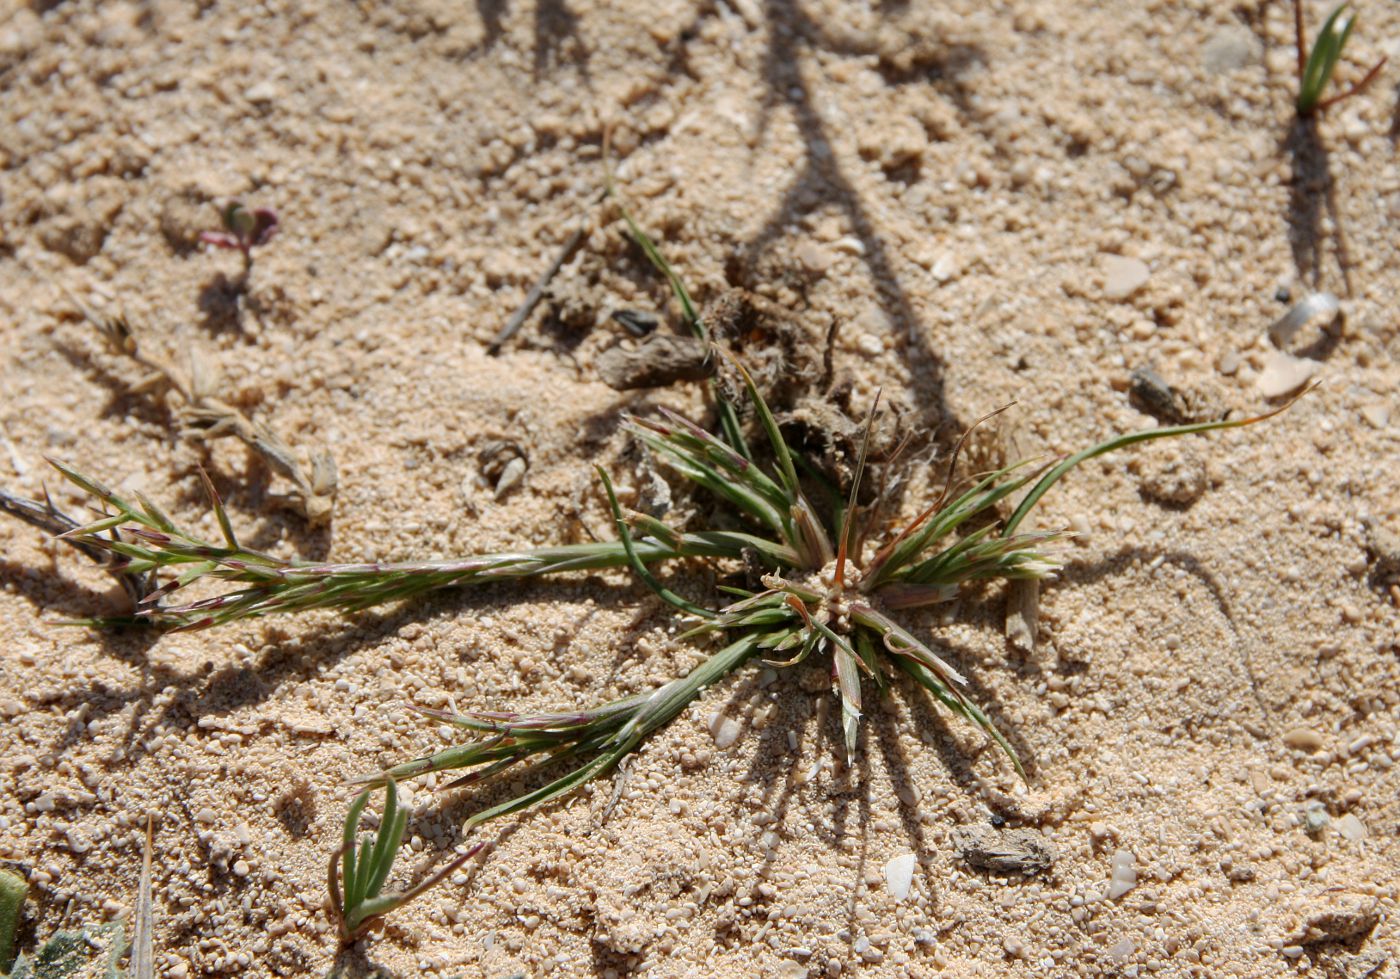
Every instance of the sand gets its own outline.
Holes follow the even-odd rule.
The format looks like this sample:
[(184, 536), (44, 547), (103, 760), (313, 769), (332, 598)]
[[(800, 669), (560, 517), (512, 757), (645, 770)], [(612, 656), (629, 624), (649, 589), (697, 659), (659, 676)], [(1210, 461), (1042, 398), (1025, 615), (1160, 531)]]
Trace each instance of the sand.
[[(599, 200), (602, 132), (610, 124), (624, 193), (703, 302), (739, 286), (777, 303), (818, 335), (837, 325), (836, 369), (860, 407), (880, 388), (929, 447), (1010, 399), (1018, 446), (1052, 454), (1157, 423), (1130, 397), (1135, 369), (1151, 366), (1193, 412), (1264, 411), (1281, 369), (1323, 384), (1268, 425), (1132, 450), (1086, 465), (1047, 496), (1035, 522), (1078, 531), (1060, 578), (1042, 588), (1036, 650), (1006, 641), (1004, 588), (979, 590), (908, 623), (963, 669), (1028, 763), (1027, 785), (977, 733), (900, 687), (869, 705), (858, 766), (845, 768), (829, 695), (794, 671), (737, 673), (648, 743), (626, 773), (505, 826), (490, 853), (342, 956), (326, 912), (325, 865), (349, 801), (342, 782), (445, 743), (407, 704), (560, 708), (653, 687), (697, 661), (661, 604), (617, 574), (448, 594), (348, 620), (326, 613), (164, 636), (65, 628), (61, 619), (120, 611), (123, 594), (79, 556), (16, 521), (0, 521), (0, 858), (29, 875), (32, 934), (131, 914), (146, 812), (156, 813), (156, 974), (322, 976), (332, 967), (445, 976), (1396, 976), (1400, 827), (1396, 560), (1400, 363), (1395, 71), (1305, 128), (1294, 123), (1292, 17), (1287, 4), (1028, 3), (682, 2), (34, 2), (0, 12), (0, 485), (78, 506), (42, 457), (54, 454), (122, 489), (141, 489), (203, 534), (217, 534), (197, 474), (206, 465), (247, 540), (283, 555), (344, 560), (433, 557), (578, 539), (607, 523), (591, 466), (600, 460), (633, 478), (617, 419), (659, 403), (701, 412), (699, 385), (622, 395), (599, 383), (593, 361), (624, 338), (612, 310), (674, 311)], [(332, 450), (341, 478), (331, 523), (313, 528), (277, 497), (290, 489), (238, 442), (181, 439), (169, 395), (130, 391), (142, 372), (103, 347), (65, 289), (102, 315), (125, 314), (152, 350), (217, 371), (219, 394), (301, 451)], [(476, 799), (419, 786), (400, 880), (449, 854)], [(196, 244), (232, 194), (282, 217), (239, 296), (240, 256)], [(1055, 862), (1032, 876), (968, 866), (956, 834), (974, 827), (1036, 832)], [(1355, 79), (1380, 55), (1400, 56), (1400, 8), (1367, 2), (1341, 72)], [(576, 226), (587, 235), (534, 316), (496, 358), (484, 349)], [(1283, 359), (1268, 327), (1315, 289), (1338, 296), (1343, 318), (1286, 341)], [(909, 465), (908, 512), (939, 485), (926, 453)], [(499, 499), (490, 486), (517, 455), (528, 469)], [(909, 866), (913, 882), (901, 901), (885, 880)]]

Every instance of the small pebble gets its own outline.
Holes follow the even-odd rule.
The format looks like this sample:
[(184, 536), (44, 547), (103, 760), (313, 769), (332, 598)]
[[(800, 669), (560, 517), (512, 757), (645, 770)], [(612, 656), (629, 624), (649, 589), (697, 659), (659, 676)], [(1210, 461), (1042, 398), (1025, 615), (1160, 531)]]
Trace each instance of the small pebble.
[(953, 256), (945, 254), (940, 256), (935, 262), (931, 270), (932, 277), (940, 284), (948, 282), (957, 277), (959, 271), (957, 261)]
[(1213, 74), (1224, 74), (1243, 68), (1260, 60), (1262, 54), (1260, 42), (1253, 32), (1239, 25), (1229, 25), (1220, 28), (1208, 38), (1202, 48), (1202, 59), (1207, 71)]
[(1289, 747), (1311, 753), (1321, 750), (1325, 743), (1322, 735), (1313, 729), (1302, 727), (1298, 727), (1288, 730), (1282, 737), (1284, 744)]
[(1116, 964), (1121, 964), (1131, 957), (1136, 950), (1136, 946), (1133, 940), (1124, 938), (1110, 947), (1107, 953), (1110, 959)]
[(879, 338), (872, 334), (867, 333), (861, 335), (857, 341), (857, 346), (860, 352), (868, 356), (875, 356), (883, 352), (883, 344)]
[(280, 88), (268, 79), (250, 86), (243, 95), (251, 102), (258, 103), (269, 103), (277, 101), (282, 95)]
[(1101, 259), (1104, 276), (1104, 294), (1109, 300), (1120, 301), (1128, 298), (1148, 283), (1150, 271), (1147, 265), (1139, 259), (1115, 255), (1106, 255)]
[(825, 248), (820, 245), (810, 241), (803, 241), (796, 246), (795, 255), (799, 263), (815, 276), (824, 273), (834, 264), (834, 256)]
[(232, 865), (232, 871), (234, 875), (241, 878), (246, 877), (249, 873), (251, 868), (246, 860), (240, 859)]
[(738, 720), (726, 716), (717, 712), (710, 717), (708, 726), (717, 747), (725, 749), (733, 745), (737, 740), (741, 731), (741, 726)]

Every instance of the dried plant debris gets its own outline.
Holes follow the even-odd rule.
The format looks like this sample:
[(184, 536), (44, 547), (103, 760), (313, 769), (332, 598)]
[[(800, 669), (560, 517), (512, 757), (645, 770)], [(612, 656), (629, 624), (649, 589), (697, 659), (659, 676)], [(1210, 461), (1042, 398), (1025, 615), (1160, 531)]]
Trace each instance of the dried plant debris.
[(1030, 829), (998, 829), (988, 825), (980, 824), (957, 828), (953, 834), (953, 843), (960, 856), (968, 865), (977, 869), (995, 873), (1032, 875), (1042, 873), (1049, 869), (1055, 861), (1054, 851), (1040, 832)]
[(605, 384), (618, 391), (664, 387), (682, 381), (701, 381), (715, 373), (715, 362), (709, 344), (694, 337), (654, 333), (637, 343), (626, 341), (603, 352), (595, 361), (598, 374)]
[(1291, 940), (1299, 945), (1309, 945), (1348, 941), (1369, 933), (1380, 921), (1380, 909), (1377, 897), (1349, 892), (1341, 888), (1333, 888), (1321, 895)]
[[(866, 426), (859, 420), (851, 403), (851, 384), (839, 383), (826, 392), (802, 392), (791, 409), (776, 416), (784, 435), (824, 477), (841, 489), (851, 487), (863, 447), (872, 463), (891, 462), (908, 440), (903, 420), (909, 411), (897, 402), (887, 402), (888, 410), (880, 425), (870, 430), (868, 444), (866, 438)], [(873, 482), (862, 487), (862, 503), (869, 503), (881, 494)]]
[(123, 316), (109, 317), (96, 313), (65, 288), (64, 292), (107, 343), (108, 349), (142, 367), (146, 373), (128, 389), (133, 393), (172, 390), (182, 403), (178, 415), (187, 438), (203, 441), (234, 436), (261, 457), (271, 471), (293, 484), (294, 491), (285, 497), (290, 507), (317, 526), (330, 521), (339, 480), (333, 456), (327, 449), (310, 454), (304, 462), (269, 426), (253, 419), (216, 395), (222, 383), (217, 371), (206, 359), (191, 350), (187, 372), (139, 343), (135, 330)]
[[(825, 387), (821, 338), (790, 312), (752, 292), (736, 288), (725, 291), (706, 307), (704, 318), (714, 341), (743, 362), (760, 394), (771, 408), (780, 412), (791, 408), (802, 395), (811, 394), (816, 386)], [(725, 398), (733, 402), (744, 401), (745, 382), (735, 371), (721, 364), (718, 380)]]
[(586, 228), (581, 224), (568, 237), (554, 259), (530, 289), (522, 303), (488, 345), (488, 352), (494, 356), (520, 330), (549, 288), (551, 282), (565, 263), (569, 261), (584, 242)]
[(1008, 587), (1004, 632), (1010, 646), (1023, 653), (1032, 654), (1036, 653), (1039, 617), (1040, 582), (1034, 579), (1011, 582)]
[(133, 924), (133, 939), (131, 951), (130, 971), (134, 979), (152, 979), (154, 972), (154, 910), (151, 873), (153, 838), (153, 818), (148, 814), (147, 819), (140, 878), (138, 884), (138, 892)]
[(1132, 371), (1129, 381), (1129, 399), (1135, 408), (1165, 424), (1174, 425), (1197, 423), (1224, 416), (1219, 399), (1207, 391), (1180, 387), (1171, 383), (1150, 366), (1139, 366)]

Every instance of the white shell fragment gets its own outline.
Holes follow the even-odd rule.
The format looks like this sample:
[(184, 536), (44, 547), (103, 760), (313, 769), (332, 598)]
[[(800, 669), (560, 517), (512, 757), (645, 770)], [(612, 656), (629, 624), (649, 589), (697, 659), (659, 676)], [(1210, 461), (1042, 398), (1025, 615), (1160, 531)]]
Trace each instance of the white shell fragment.
[(1116, 899), (1134, 888), (1138, 880), (1135, 866), (1135, 856), (1132, 852), (1120, 849), (1114, 853), (1112, 860), (1111, 878), (1108, 893), (1109, 899)]
[(1279, 397), (1290, 393), (1299, 388), (1313, 377), (1321, 365), (1316, 361), (1295, 357), (1282, 351), (1271, 351), (1265, 356), (1263, 368), (1256, 380), (1256, 386), (1264, 397), (1269, 398)]
[(916, 864), (916, 854), (909, 852), (897, 856), (888, 861), (884, 868), (885, 884), (887, 892), (897, 901), (904, 901), (910, 893), (913, 875)]
[(741, 732), (741, 726), (738, 720), (726, 716), (722, 713), (716, 712), (710, 716), (708, 726), (717, 747), (725, 750), (736, 742)]

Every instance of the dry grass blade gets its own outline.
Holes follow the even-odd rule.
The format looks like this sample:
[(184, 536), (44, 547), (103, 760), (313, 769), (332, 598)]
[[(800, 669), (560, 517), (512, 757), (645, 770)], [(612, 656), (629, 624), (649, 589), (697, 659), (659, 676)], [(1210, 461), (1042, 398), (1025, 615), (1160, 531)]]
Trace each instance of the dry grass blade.
[(153, 584), (149, 575), (133, 573), (122, 559), (104, 546), (65, 536), (82, 527), (79, 521), (57, 508), (47, 496), (42, 502), (14, 495), (0, 488), (0, 511), (62, 540), (98, 565), (115, 579), (127, 593), (134, 607), (151, 591)]
[(134, 979), (152, 979), (154, 972), (154, 915), (151, 873), (153, 834), (152, 817), (148, 815), (137, 901), (134, 917), (131, 956), (131, 973)]

